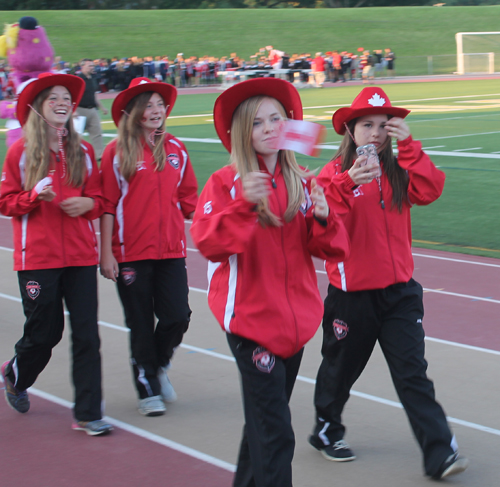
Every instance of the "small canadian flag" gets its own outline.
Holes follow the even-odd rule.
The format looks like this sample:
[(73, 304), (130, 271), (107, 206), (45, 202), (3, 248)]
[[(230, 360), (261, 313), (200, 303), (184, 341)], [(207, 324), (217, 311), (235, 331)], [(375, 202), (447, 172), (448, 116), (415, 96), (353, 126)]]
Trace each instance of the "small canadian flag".
[(323, 125), (311, 122), (294, 120), (288, 120), (284, 122), (277, 146), (280, 149), (290, 150), (314, 157), (318, 157), (321, 151), (318, 145), (324, 141), (326, 136), (326, 129)]

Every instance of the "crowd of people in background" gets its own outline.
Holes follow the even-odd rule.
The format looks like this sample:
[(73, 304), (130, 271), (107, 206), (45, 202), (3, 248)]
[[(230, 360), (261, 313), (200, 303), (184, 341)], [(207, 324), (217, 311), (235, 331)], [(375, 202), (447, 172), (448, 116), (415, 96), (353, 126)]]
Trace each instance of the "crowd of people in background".
[[(235, 53), (220, 58), (206, 55), (201, 57), (186, 56), (181, 52), (172, 60), (168, 56), (116, 58), (111, 59), (101, 58), (94, 60), (95, 76), (99, 92), (121, 91), (128, 87), (132, 79), (143, 77), (168, 83), (179, 88), (220, 84), (223, 80), (222, 75), (231, 73), (237, 81), (239, 71), (263, 71), (262, 76), (266, 76), (265, 71), (278, 70), (289, 70), (284, 76), (291, 82), (311, 83), (319, 87), (325, 82), (343, 82), (359, 79), (366, 83), (373, 83), (375, 78), (395, 76), (394, 66), (395, 56), (390, 48), (369, 51), (359, 47), (356, 53), (335, 50), (323, 53), (319, 52), (314, 56), (310, 53), (295, 53), (291, 55), (267, 45), (247, 60), (240, 57)], [(7, 63), (0, 63), (0, 80), (1, 88), (0, 99), (15, 96), (15, 87), (9, 76), (10, 68)], [(57, 56), (54, 63), (53, 71), (62, 74), (81, 74), (81, 63), (71, 63)]]

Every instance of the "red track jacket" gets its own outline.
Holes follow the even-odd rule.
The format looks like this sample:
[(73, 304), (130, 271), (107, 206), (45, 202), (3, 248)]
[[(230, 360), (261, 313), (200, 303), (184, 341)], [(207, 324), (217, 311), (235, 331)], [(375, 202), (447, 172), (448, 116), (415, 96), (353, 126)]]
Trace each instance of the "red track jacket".
[[(211, 176), (200, 197), (191, 229), (192, 238), (202, 254), (209, 259), (209, 305), (219, 323), (224, 330), (255, 341), (276, 355), (286, 358), (298, 352), (315, 333), (321, 322), (323, 311), (322, 301), (318, 289), (316, 275), (311, 255), (334, 260), (345, 259), (349, 246), (347, 234), (341, 220), (331, 212), (325, 227), (314, 219), (312, 203), (309, 196), (310, 182), (304, 183), (305, 203), (292, 221), (280, 227), (262, 227), (258, 222), (253, 204), (243, 198), (240, 178), (232, 166), (226, 166)], [(271, 211), (282, 218), (287, 207), (287, 192), (283, 176), (278, 163), (274, 177), (277, 187), (272, 190), (269, 201)]]
[(165, 139), (167, 160), (163, 171), (157, 171), (154, 164), (153, 155), (148, 145), (144, 143), (144, 160), (137, 163), (137, 171), (128, 183), (122, 176), (119, 169), (119, 159), (116, 153), (116, 139), (109, 144), (103, 153), (101, 169), (105, 205), (104, 212), (115, 215), (112, 244), (114, 255), (118, 262), (129, 262), (139, 260), (177, 258), (186, 257), (186, 244), (184, 228), (184, 218), (194, 211), (197, 203), (197, 181), (186, 149), (183, 143), (168, 133)]
[[(82, 145), (85, 152), (87, 174), (82, 187), (72, 187), (64, 183), (64, 168), (55, 153), (51, 152), (52, 159), (51, 170), (56, 171), (53, 175), (53, 189), (57, 196), (50, 202), (36, 200), (36, 192), (23, 190), (25, 175), (25, 164), (24, 139), (19, 139), (9, 149), (4, 164), (0, 194), (0, 213), (13, 217), (14, 243), (14, 271), (59, 268), (73, 266), (82, 266), (97, 265), (98, 261), (97, 243), (92, 220), (98, 218), (102, 213), (102, 203), (100, 177), (96, 163), (92, 146), (83, 140)], [(61, 210), (59, 203), (67, 198), (77, 196), (94, 198), (94, 209), (79, 217), (71, 217)]]
[(403, 202), (402, 214), (396, 208), (392, 208), (392, 189), (384, 172), (381, 178), (381, 186), (385, 209), (382, 208), (380, 191), (376, 180), (366, 185), (355, 186), (347, 171), (341, 173), (341, 160), (337, 159), (327, 164), (318, 176), (318, 182), (323, 186), (332, 208), (342, 216), (351, 241), (351, 252), (349, 258), (342, 262), (335, 262), (327, 259), (326, 268), (330, 283), (337, 288), (346, 291), (381, 289), (393, 284), (407, 282), (412, 276), (414, 268), (411, 247), (412, 243), (410, 209), (413, 204), (422, 205), (430, 204), (440, 196), (444, 186), (445, 174), (436, 168), (430, 159), (421, 149), (421, 142), (414, 141), (411, 137), (398, 143), (398, 164), (406, 170), (409, 178), (408, 201)]

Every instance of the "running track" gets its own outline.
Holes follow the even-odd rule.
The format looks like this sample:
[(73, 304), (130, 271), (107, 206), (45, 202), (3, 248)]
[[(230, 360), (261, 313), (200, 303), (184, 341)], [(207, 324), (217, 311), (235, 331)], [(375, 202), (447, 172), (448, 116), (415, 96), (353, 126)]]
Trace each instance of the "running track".
[[(169, 487), (189, 487), (194, 486), (219, 487), (230, 486), (232, 477), (232, 466), (221, 461), (219, 466), (212, 457), (205, 462), (198, 452), (182, 451), (182, 445), (170, 443), (168, 439), (150, 434), (144, 434), (144, 430), (115, 420), (116, 431), (109, 437), (95, 439), (71, 431), (68, 426), (68, 402), (41, 393), (32, 395), (32, 411), (23, 417), (9, 409), (4, 402), (0, 402), (0, 436), (3, 450), (0, 487), (60, 487), (69, 485), (76, 487), (92, 485), (129, 487), (140, 485), (165, 485)], [(424, 285), (426, 314), (424, 323), (428, 340), (453, 342), (455, 346), (478, 347), (489, 353), (500, 352), (500, 335), (496, 326), (500, 300), (499, 278), (500, 272), (500, 260), (418, 249), (414, 249), (415, 278)], [(194, 248), (189, 236), (189, 222), (185, 228), (188, 236), (188, 272), (193, 301), (206, 289), (206, 261)], [(0, 254), (10, 253), (12, 239), (10, 221), (4, 217), (0, 219)], [(328, 284), (321, 261), (316, 261), (319, 289), (324, 293)], [(18, 290), (13, 287), (7, 296), (18, 297)], [(0, 299), (3, 308), (6, 297), (4, 292)], [(4, 268), (4, 273), (13, 274), (11, 270)]]

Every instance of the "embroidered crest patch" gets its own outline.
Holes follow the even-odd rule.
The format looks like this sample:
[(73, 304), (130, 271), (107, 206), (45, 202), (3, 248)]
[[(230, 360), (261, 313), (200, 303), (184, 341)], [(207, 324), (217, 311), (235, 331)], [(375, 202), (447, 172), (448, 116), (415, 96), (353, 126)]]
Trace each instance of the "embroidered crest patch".
[(259, 371), (267, 373), (271, 372), (275, 365), (275, 358), (274, 354), (273, 354), (263, 347), (259, 346), (253, 351), (252, 359), (256, 366)]
[(334, 333), (337, 339), (339, 340), (344, 339), (347, 335), (349, 329), (348, 325), (344, 322), (338, 319), (335, 319), (333, 323), (333, 327)]
[(34, 300), (38, 297), (40, 293), (41, 287), (39, 283), (35, 281), (29, 281), (26, 286), (27, 293), (29, 297), (33, 300)]
[(175, 169), (179, 169), (180, 165), (180, 162), (178, 154), (172, 153), (167, 155), (167, 160), (171, 166)]
[(128, 286), (132, 284), (136, 279), (136, 273), (135, 269), (131, 268), (122, 268), (121, 273), (124, 284)]

